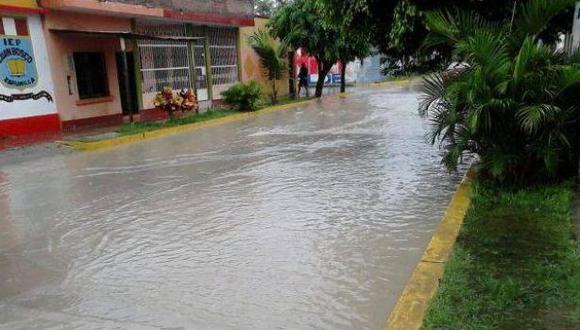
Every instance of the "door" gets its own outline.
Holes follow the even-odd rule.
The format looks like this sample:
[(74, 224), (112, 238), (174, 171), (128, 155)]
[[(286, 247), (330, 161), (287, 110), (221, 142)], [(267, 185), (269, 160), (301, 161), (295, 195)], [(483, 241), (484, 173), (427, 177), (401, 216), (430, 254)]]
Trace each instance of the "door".
[(207, 101), (209, 98), (208, 91), (208, 87), (205, 50), (203, 43), (193, 44), (195, 71), (195, 87), (197, 93), (197, 97), (199, 101)]
[(133, 52), (127, 52), (128, 74), (128, 80), (130, 92), (130, 95), (126, 95), (125, 81), (125, 77), (123, 73), (123, 64), (122, 60), (123, 52), (116, 52), (117, 73), (121, 100), (122, 110), (123, 115), (129, 115), (129, 104), (128, 100), (130, 99), (134, 114), (138, 112), (137, 85), (136, 87), (135, 72)]

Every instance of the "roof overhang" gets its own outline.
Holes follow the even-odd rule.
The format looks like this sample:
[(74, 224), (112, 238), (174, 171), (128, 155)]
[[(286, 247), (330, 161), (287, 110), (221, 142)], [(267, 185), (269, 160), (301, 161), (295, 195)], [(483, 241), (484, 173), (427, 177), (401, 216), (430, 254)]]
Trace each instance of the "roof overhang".
[(10, 5), (0, 4), (0, 12), (5, 12), (23, 14), (45, 14), (49, 11), (45, 8), (33, 7), (24, 6)]
[(113, 31), (75, 30), (50, 29), (50, 31), (55, 33), (77, 35), (82, 35), (94, 37), (113, 37), (129, 39), (163, 40), (170, 41), (192, 41), (203, 40), (205, 37), (186, 37), (164, 36), (156, 36), (139, 33), (135, 33), (130, 31)]
[(96, 14), (110, 16), (129, 18), (139, 18), (162, 19), (172, 21), (180, 21), (201, 24), (209, 24), (235, 26), (254, 26), (254, 19), (250, 18), (233, 16), (228, 16), (212, 13), (197, 12), (169, 9), (157, 7), (149, 7), (141, 5), (120, 3), (121, 2), (106, 2), (94, 0), (41, 0), (40, 3), (42, 7), (54, 10)]

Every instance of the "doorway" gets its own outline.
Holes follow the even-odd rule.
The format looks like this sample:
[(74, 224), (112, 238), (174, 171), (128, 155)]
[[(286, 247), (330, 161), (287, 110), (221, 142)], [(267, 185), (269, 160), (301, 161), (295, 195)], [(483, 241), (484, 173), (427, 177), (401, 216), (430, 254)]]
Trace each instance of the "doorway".
[(137, 95), (137, 89), (135, 76), (135, 72), (133, 52), (127, 52), (128, 73), (128, 80), (130, 92), (130, 95), (126, 95), (125, 83), (125, 78), (123, 72), (122, 52), (117, 52), (116, 55), (117, 73), (121, 100), (122, 110), (123, 115), (130, 115), (129, 103), (128, 101), (130, 97), (133, 110), (133, 114), (139, 113), (138, 109), (139, 105)]

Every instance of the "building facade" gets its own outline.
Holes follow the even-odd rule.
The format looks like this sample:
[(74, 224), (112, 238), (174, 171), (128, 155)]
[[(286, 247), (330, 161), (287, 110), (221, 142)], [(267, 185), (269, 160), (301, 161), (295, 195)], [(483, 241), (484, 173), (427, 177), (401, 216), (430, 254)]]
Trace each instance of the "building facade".
[(253, 0), (0, 0), (0, 36), (4, 53), (0, 57), (0, 137), (44, 132), (71, 131), (82, 127), (123, 123), (123, 118), (132, 113), (142, 120), (151, 120), (163, 117), (164, 113), (155, 109), (152, 102), (155, 94), (165, 86), (171, 86), (176, 90), (187, 88), (194, 89), (202, 106), (206, 108), (221, 100), (221, 93), (235, 83), (243, 79), (241, 54), (245, 37), (241, 38), (241, 30), (254, 29)]
[[(165, 86), (171, 86), (176, 90), (188, 88), (194, 89), (203, 106), (207, 107), (220, 100), (222, 92), (241, 79), (239, 57), (239, 28), (253, 25), (253, 1), (249, 0), (148, 0), (39, 0), (40, 5), (47, 10), (43, 25), (55, 88), (55, 99), (63, 130), (67, 131), (86, 126), (121, 123), (125, 114), (137, 113), (142, 120), (155, 119), (164, 115), (161, 111), (155, 110), (152, 101), (156, 93)], [(125, 76), (123, 64), (126, 52), (129, 76)]]
[(60, 131), (60, 122), (54, 98), (53, 82), (50, 70), (50, 63), (43, 33), (41, 16), (46, 11), (37, 5), (36, 1), (13, 1), (1, 0), (0, 5), (0, 138), (7, 136), (16, 136), (40, 133), (51, 133)]
[[(260, 65), (260, 59), (248, 43), (248, 38), (257, 31), (269, 29), (267, 26), (268, 18), (260, 17), (255, 17), (253, 26), (240, 27), (240, 55), (241, 75), (240, 79), (245, 82), (252, 80), (259, 82), (265, 94), (269, 96), (271, 93), (271, 83), (266, 74)], [(278, 89), (278, 97), (283, 97), (288, 95), (290, 90), (289, 73), (292, 69), (289, 62), (289, 68), (286, 72), (281, 80), (276, 81), (276, 85)]]

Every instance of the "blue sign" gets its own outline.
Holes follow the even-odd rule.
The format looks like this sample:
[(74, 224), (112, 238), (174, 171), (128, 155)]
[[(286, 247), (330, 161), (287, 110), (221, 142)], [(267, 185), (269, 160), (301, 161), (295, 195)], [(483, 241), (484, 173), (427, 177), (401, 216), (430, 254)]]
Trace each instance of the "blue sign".
[(30, 37), (10, 36), (2, 36), (0, 39), (0, 82), (4, 85), (9, 88), (25, 89), (34, 86), (38, 80), (38, 75), (34, 59), (32, 43)]

